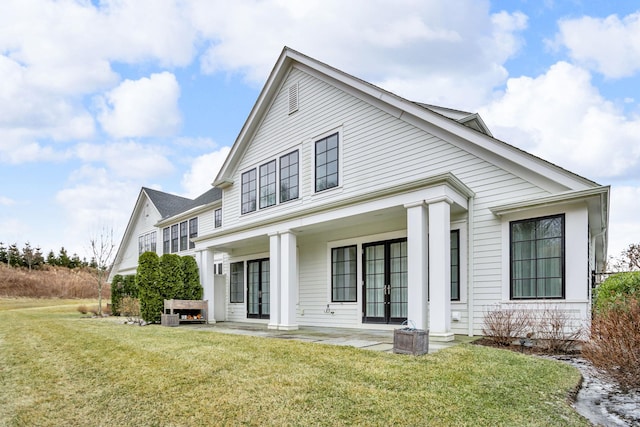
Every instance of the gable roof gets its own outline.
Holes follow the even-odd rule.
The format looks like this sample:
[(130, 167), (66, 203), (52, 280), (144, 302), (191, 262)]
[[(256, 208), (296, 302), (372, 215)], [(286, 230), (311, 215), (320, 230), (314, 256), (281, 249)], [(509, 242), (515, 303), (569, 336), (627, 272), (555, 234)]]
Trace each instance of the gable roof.
[(208, 204), (221, 199), (222, 195), (222, 191), (218, 188), (212, 188), (194, 199), (192, 199), (144, 187), (142, 187), (142, 191), (147, 195), (159, 212), (162, 220), (164, 220), (190, 210), (196, 207)]
[(509, 144), (494, 138), (478, 114), (410, 101), (285, 46), (270, 74), (260, 94), (213, 183), (215, 187), (224, 188), (233, 184), (233, 173), (268, 110), (285, 81), (292, 67), (296, 67), (308, 73), (373, 104), (396, 117), (406, 120), (451, 143), (465, 144), (465, 148), (471, 151), (480, 157), (498, 159), (524, 170), (529, 174), (547, 182), (552, 182), (568, 190), (575, 190), (599, 186), (594, 182)]

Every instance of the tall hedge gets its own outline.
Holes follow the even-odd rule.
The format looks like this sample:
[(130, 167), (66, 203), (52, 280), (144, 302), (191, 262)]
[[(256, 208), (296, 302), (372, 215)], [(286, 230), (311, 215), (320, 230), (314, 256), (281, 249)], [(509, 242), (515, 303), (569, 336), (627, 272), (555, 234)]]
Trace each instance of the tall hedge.
[(138, 263), (136, 278), (136, 282), (138, 289), (138, 295), (140, 303), (140, 313), (142, 318), (147, 322), (158, 322), (164, 307), (163, 296), (161, 292), (162, 287), (160, 280), (160, 264), (158, 255), (154, 252), (149, 251), (140, 255)]
[(203, 289), (200, 283), (199, 271), (197, 263), (193, 256), (184, 256), (181, 258), (182, 262), (182, 269), (184, 276), (184, 287), (180, 299), (195, 300), (200, 300), (203, 296)]
[(124, 277), (121, 275), (115, 275), (111, 283), (111, 311), (113, 315), (119, 316), (121, 307), (121, 301), (124, 295)]
[(128, 296), (132, 298), (138, 298), (138, 288), (136, 284), (136, 275), (124, 275), (123, 292), (123, 296)]
[(181, 256), (174, 254), (164, 254), (160, 257), (159, 266), (160, 270), (159, 271), (161, 286), (161, 293), (164, 299), (180, 299), (184, 285)]

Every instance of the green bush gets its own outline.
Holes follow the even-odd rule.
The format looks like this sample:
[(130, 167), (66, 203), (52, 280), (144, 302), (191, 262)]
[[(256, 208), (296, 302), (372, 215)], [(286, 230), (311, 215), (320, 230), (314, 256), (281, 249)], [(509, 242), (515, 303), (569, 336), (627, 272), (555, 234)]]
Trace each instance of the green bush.
[(184, 287), (180, 299), (195, 300), (200, 300), (203, 296), (203, 289), (200, 282), (198, 266), (193, 256), (184, 256), (181, 258), (182, 262), (182, 269), (184, 276)]
[(138, 288), (141, 317), (147, 322), (158, 322), (164, 307), (163, 296), (161, 292), (162, 287), (160, 281), (160, 264), (158, 255), (154, 252), (144, 252), (139, 258), (136, 279), (136, 284)]
[(121, 306), (121, 301), (124, 295), (124, 277), (121, 275), (115, 275), (111, 283), (111, 306), (112, 314), (116, 316), (120, 316)]
[(609, 277), (596, 289), (594, 297), (595, 303), (595, 308), (596, 312), (600, 312), (626, 302), (630, 297), (634, 299), (640, 299), (640, 272), (628, 272), (624, 273), (618, 273)]
[(159, 274), (161, 286), (160, 292), (164, 299), (181, 299), (180, 297), (183, 293), (184, 285), (182, 265), (182, 261), (180, 256), (175, 254), (165, 254), (160, 257), (159, 264)]
[(128, 275), (124, 276), (123, 293), (124, 296), (128, 296), (132, 298), (138, 298), (138, 288), (136, 284), (136, 275)]

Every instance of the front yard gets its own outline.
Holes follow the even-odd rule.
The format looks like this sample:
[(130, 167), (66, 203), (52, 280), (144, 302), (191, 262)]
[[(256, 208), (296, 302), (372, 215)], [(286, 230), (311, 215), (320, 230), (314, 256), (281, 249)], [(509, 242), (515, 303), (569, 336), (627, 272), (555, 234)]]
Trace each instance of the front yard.
[(220, 334), (208, 331), (155, 326), (137, 327), (106, 319), (85, 319), (75, 310), (79, 303), (51, 302), (52, 307), (30, 307), (29, 302), (4, 300), (0, 306), (0, 425), (184, 426), (213, 425), (590, 425), (569, 406), (568, 396), (581, 380), (578, 371), (565, 364), (490, 348), (463, 344), (431, 355), (417, 357), (389, 354), (351, 348), (290, 341)]

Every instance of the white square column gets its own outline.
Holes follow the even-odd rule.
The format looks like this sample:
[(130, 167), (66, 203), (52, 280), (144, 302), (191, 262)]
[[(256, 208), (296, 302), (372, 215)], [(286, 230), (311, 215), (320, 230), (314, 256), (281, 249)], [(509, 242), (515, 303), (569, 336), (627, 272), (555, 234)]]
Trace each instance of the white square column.
[(281, 289), (281, 280), (280, 267), (281, 263), (280, 240), (280, 236), (277, 232), (269, 235), (270, 243), (270, 297), (270, 314), (268, 326), (269, 329), (277, 329), (280, 323)]
[(408, 313), (408, 323), (413, 326), (419, 329), (427, 329), (428, 325), (428, 258), (429, 254), (428, 239), (428, 217), (425, 203), (422, 201), (411, 204), (404, 205), (407, 210), (407, 254), (408, 270), (407, 274), (408, 280), (408, 301), (407, 305)]
[(297, 239), (295, 234), (290, 231), (280, 232), (280, 318), (278, 329), (285, 330), (293, 330), (298, 328), (296, 316), (298, 285), (298, 266)]
[(451, 280), (450, 233), (450, 205), (452, 201), (446, 197), (428, 201), (429, 223), (429, 296), (430, 302), (429, 319), (430, 339), (444, 341), (451, 341), (455, 338), (451, 328)]
[(203, 289), (203, 300), (208, 300), (208, 323), (215, 323), (215, 306), (214, 277), (215, 273), (214, 269), (215, 265), (214, 260), (214, 250), (205, 249), (200, 251), (196, 252), (196, 261), (199, 267), (200, 283)]

